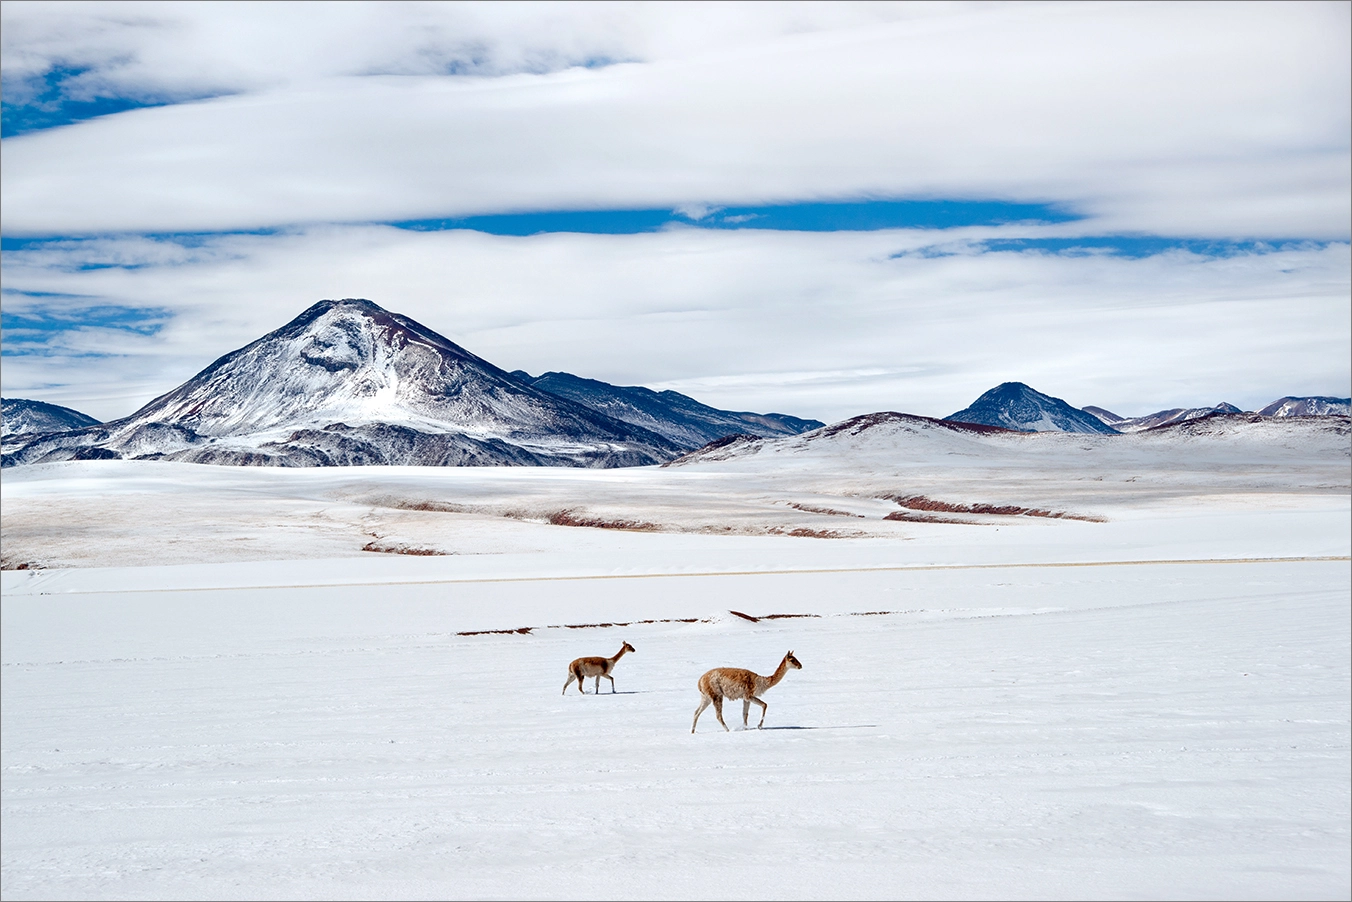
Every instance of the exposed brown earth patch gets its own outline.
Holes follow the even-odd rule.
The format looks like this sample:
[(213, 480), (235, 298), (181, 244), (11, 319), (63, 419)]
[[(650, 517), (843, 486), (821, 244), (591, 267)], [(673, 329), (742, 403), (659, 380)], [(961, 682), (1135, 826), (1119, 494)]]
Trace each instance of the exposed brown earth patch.
[[(641, 625), (671, 623), (688, 623), (713, 622), (707, 619), (703, 620), (699, 618), (666, 618), (619, 622), (606, 622), (586, 624), (572, 624), (550, 625), (542, 629), (584, 629), (626, 627), (636, 625)], [(537, 627), (521, 627), (513, 629), (462, 631), (457, 632), (456, 636), (468, 636), (502, 634), (518, 634), (522, 635), (531, 634)], [(816, 615), (795, 615), (799, 616), (818, 616)]]
[(812, 614), (794, 614), (778, 613), (755, 616), (731, 609), (729, 613), (746, 620), (753, 622), (758, 622), (763, 620), (786, 619), (815, 618), (820, 618), (822, 615)]
[(625, 627), (636, 625), (641, 625), (665, 623), (686, 623), (707, 622), (711, 621), (701, 621), (697, 618), (670, 618), (666, 619), (648, 619), (636, 621), (612, 622), (606, 622), (586, 624), (572, 624), (552, 625), (545, 627), (549, 629), (579, 629)]
[(804, 512), (847, 517), (864, 518), (864, 515), (837, 510), (829, 508), (817, 507), (793, 502), (789, 502), (789, 506), (793, 508)]
[(827, 538), (831, 539), (846, 538), (849, 536), (836, 530), (820, 529), (798, 528), (787, 530), (781, 527), (772, 527), (766, 532), (776, 535), (784, 535), (794, 537)]
[(894, 521), (950, 524), (971, 525), (991, 525), (972, 520), (937, 516), (929, 514), (906, 511), (893, 511), (884, 516), (883, 520)]
[(402, 510), (435, 512), (464, 513), (474, 512), (471, 507), (451, 503), (425, 500), (418, 501), (406, 500), (393, 500), (388, 506)]
[(812, 614), (801, 614), (779, 613), (760, 615), (759, 620), (794, 619), (810, 618), (808, 619), (819, 619), (822, 615)]
[(441, 556), (451, 554), (442, 550), (398, 544), (386, 544), (374, 541), (363, 546), (362, 550), (368, 552), (398, 554), (420, 556)]
[[(677, 623), (712, 623), (714, 618), (684, 618), (645, 619), (634, 621), (606, 622), (583, 624), (568, 624), (550, 625), (542, 628), (530, 627), (465, 631), (458, 631), (455, 636), (501, 635), (508, 634), (527, 635), (538, 629), (583, 629), (627, 627), (641, 625)], [(737, 617), (752, 622), (782, 619), (821, 619), (825, 615), (806, 613), (777, 613), (755, 616), (738, 611), (728, 611)], [(871, 616), (913, 613), (915, 611), (868, 611), (848, 613), (848, 616)]]
[[(981, 503), (967, 504), (940, 501), (921, 495), (887, 495), (878, 497), (895, 502), (903, 508), (915, 511), (958, 513), (1004, 516), (1030, 516), (1035, 517), (1078, 520), (1092, 522), (1105, 522), (1103, 518), (1060, 511), (1024, 507), (1016, 505), (998, 505)], [(890, 514), (884, 519), (905, 519)]]
[(547, 521), (551, 525), (639, 531), (655, 531), (660, 529), (658, 524), (634, 520), (611, 520), (595, 517), (580, 516), (568, 509), (564, 509), (548, 516)]

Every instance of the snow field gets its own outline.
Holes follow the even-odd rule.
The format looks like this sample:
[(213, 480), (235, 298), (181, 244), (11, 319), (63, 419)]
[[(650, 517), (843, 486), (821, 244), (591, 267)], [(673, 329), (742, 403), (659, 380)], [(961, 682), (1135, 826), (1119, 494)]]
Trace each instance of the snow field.
[[(679, 467), (600, 471), (529, 468), (244, 469), (132, 460), (7, 467), (3, 478), (5, 564), (0, 611), (0, 895), (9, 898), (1348, 898), (1352, 795), (1352, 502), (1346, 429), (1338, 424), (1204, 424), (1213, 434), (979, 439), (887, 417)], [(741, 705), (727, 704), (728, 734), (708, 710), (691, 736), (698, 675), (717, 665), (771, 672), (789, 648), (805, 665), (767, 693), (766, 730), (740, 731)], [(1097, 520), (972, 514), (973, 525), (883, 519), (917, 493), (948, 504), (1005, 504), (1090, 515)], [(626, 639), (637, 648), (616, 667), (617, 695), (559, 695), (573, 657), (614, 653)], [(644, 530), (549, 525), (559, 511), (579, 520), (658, 524)], [(853, 539), (789, 538), (799, 526), (812, 535), (862, 533)], [(818, 616), (748, 621), (730, 612)], [(368, 545), (432, 554), (364, 552)]]
[[(1349, 565), (1340, 561), (795, 573), (323, 587), (7, 595), (3, 609), (4, 898), (1067, 898), (1330, 898), (1349, 891)], [(725, 705), (728, 734), (707, 710), (692, 737), (696, 677), (711, 666), (744, 666), (768, 674), (790, 647), (805, 665), (767, 693), (766, 730), (742, 732), (740, 704)], [(573, 656), (615, 653), (623, 639), (637, 647), (615, 669), (618, 695), (559, 695)], [(696, 620), (569, 630), (627, 607), (645, 616)], [(499, 611), (498, 627), (536, 626), (531, 634), (455, 635)], [(746, 621), (727, 613), (829, 613), (815, 618)]]

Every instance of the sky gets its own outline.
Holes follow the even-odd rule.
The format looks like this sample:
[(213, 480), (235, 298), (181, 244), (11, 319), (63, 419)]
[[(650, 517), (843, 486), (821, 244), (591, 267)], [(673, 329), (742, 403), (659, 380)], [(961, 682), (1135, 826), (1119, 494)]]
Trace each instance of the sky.
[(831, 422), (880, 409), (945, 417), (1004, 380), (1127, 416), (1225, 401), (1252, 410), (1285, 395), (1352, 395), (1352, 122), (1352, 4), (1334, 3), (93, 3), (5, 2), (0, 10), (4, 118), (0, 178), (3, 394), (63, 404), (104, 420), (125, 415), (324, 298), (363, 297), (415, 319), (506, 370), (564, 371), (617, 384), (676, 390), (721, 408), (786, 413)]

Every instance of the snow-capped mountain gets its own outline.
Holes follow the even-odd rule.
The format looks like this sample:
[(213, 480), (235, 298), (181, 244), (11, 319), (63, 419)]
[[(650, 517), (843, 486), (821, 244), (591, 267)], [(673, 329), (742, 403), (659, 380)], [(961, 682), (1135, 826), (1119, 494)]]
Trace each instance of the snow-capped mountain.
[(1213, 407), (1184, 409), (1178, 408), (1160, 411), (1140, 417), (1124, 418), (1102, 408), (1089, 406), (1082, 409), (1119, 432), (1138, 432), (1148, 429), (1171, 425), (1199, 418), (1221, 414), (1242, 413), (1241, 409), (1225, 401)]
[(123, 419), (39, 439), (6, 456), (5, 464), (71, 459), (123, 457), (243, 464), (301, 466), (378, 464), (623, 466), (662, 463), (685, 450), (663, 437), (529, 385), (415, 321), (362, 299), (321, 300), (283, 327), (220, 359), (184, 384)]
[(1352, 399), (1317, 396), (1309, 397), (1296, 397), (1288, 396), (1275, 401), (1258, 411), (1260, 415), (1279, 417), (1306, 416), (1345, 416), (1352, 412)]
[(1095, 416), (1073, 407), (1063, 400), (1041, 393), (1022, 383), (1008, 381), (984, 393), (970, 406), (944, 418), (948, 421), (996, 426), (1017, 431), (1034, 432), (1059, 432), (1111, 434), (1118, 431)]
[(16, 438), (34, 436), (38, 434), (64, 431), (97, 425), (99, 420), (70, 408), (44, 402), (25, 399), (5, 398), (0, 401), (2, 412), (0, 431), (3, 435), (6, 445), (11, 445)]
[(733, 434), (745, 433), (764, 437), (799, 434), (826, 425), (820, 421), (803, 419), (778, 413), (763, 414), (720, 410), (703, 404), (685, 395), (669, 390), (659, 392), (639, 386), (618, 386), (561, 372), (549, 372), (535, 378), (523, 371), (515, 371), (511, 374), (536, 388), (587, 406), (613, 418), (654, 432), (685, 449), (693, 449)]

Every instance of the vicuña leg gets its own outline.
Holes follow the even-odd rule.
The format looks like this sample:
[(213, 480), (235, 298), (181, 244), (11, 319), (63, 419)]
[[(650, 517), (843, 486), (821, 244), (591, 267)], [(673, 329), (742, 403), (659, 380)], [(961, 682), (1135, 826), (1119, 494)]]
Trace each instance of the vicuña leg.
[(749, 709), (751, 701), (750, 697), (743, 700), (743, 715), (744, 727), (749, 727)]
[(708, 695), (702, 697), (701, 702), (695, 713), (693, 722), (692, 723), (692, 734), (694, 733), (700, 716), (707, 707), (711, 704), (712, 700)]
[(767, 704), (758, 698), (753, 697), (749, 700), (760, 706), (762, 710), (761, 718), (757, 728), (762, 729), (766, 712), (768, 708)]
[(614, 694), (616, 690), (615, 687), (615, 682), (613, 678), (606, 673), (606, 677), (610, 682), (612, 689), (612, 694)]
[(563, 694), (566, 694), (566, 691), (576, 678), (576, 675), (571, 672), (563, 688)]
[(713, 700), (714, 709), (718, 720), (725, 730), (726, 731), (730, 731), (724, 720), (722, 709), (723, 698), (720, 696), (715, 696)]
[(599, 694), (599, 681), (602, 676), (598, 674), (595, 678), (594, 694)]

